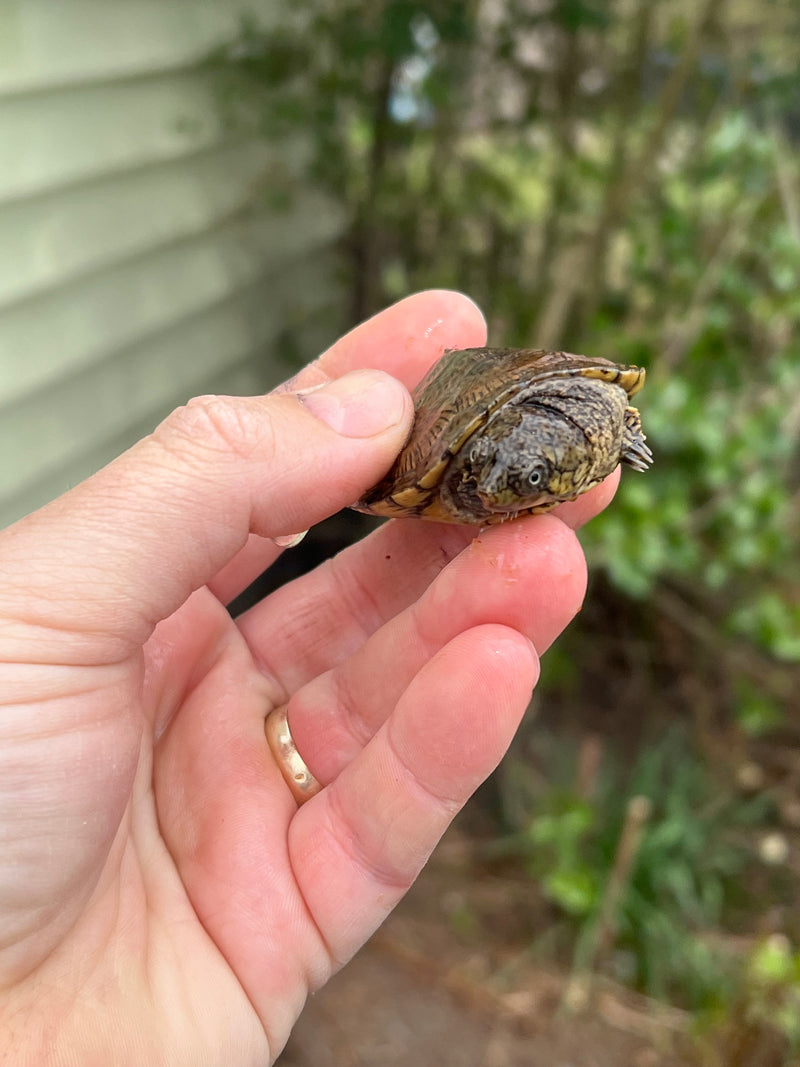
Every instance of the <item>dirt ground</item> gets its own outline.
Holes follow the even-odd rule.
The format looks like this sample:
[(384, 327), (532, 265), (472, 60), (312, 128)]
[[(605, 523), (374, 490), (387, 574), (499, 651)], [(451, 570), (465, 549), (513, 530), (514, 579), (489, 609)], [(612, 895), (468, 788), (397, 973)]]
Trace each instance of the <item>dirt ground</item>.
[(446, 839), (404, 902), (360, 954), (309, 1002), (279, 1062), (280, 1067), (413, 1067), (441, 1063), (453, 1067), (678, 1067), (690, 1061), (678, 1052), (687, 1022), (680, 1013), (650, 1004), (621, 988), (599, 987), (591, 990), (533, 958), (530, 945), (542, 932), (541, 905), (529, 880), (486, 876), (472, 869), (468, 861), (469, 843), (456, 827)]

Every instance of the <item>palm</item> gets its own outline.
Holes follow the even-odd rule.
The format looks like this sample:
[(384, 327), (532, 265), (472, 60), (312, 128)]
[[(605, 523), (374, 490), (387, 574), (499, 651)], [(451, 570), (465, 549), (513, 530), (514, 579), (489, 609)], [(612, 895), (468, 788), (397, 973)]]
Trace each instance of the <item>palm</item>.
[[(357, 946), (337, 931), (336, 916), (347, 902), (337, 897), (337, 882), (349, 875), (331, 870), (324, 907), (307, 903), (303, 890), (310, 876), (301, 852), (292, 857), (288, 830), (296, 809), (263, 744), (263, 718), (270, 707), (292, 695), (335, 686), (345, 673), (374, 675), (368, 645), (347, 656), (363, 642), (363, 604), (353, 604), (349, 621), (339, 608), (324, 612), (332, 588), (354, 568), (368, 572), (372, 563), (396, 552), (406, 582), (386, 581), (376, 600), (388, 615), (395, 614), (394, 635), (378, 632), (375, 641), (395, 640), (397, 630), (419, 625), (406, 608), (442, 563), (442, 554), (453, 555), (469, 538), (460, 530), (417, 528), (412, 539), (390, 526), (342, 556), (334, 565), (283, 590), (235, 624), (210, 590), (199, 590), (180, 610), (160, 625), (145, 647), (144, 671), (135, 657), (114, 669), (119, 678), (110, 692), (105, 682), (104, 648), (99, 650), (98, 663), (81, 681), (73, 712), (77, 722), (93, 702), (92, 685), (99, 701), (131, 710), (124, 719), (112, 719), (84, 760), (96, 770), (83, 776), (86, 814), (97, 805), (93, 790), (111, 746), (129, 774), (108, 776), (107, 812), (125, 809), (111, 847), (105, 835), (97, 835), (82, 854), (72, 851), (72, 868), (62, 868), (49, 893), (63, 901), (61, 916), (72, 906), (82, 907), (80, 937), (116, 940), (120, 931), (104, 928), (110, 900), (130, 902), (123, 926), (137, 930), (135, 957), (173, 959), (177, 972), (164, 980), (189, 989), (192, 1006), (209, 1001), (202, 1030), (178, 1020), (169, 996), (147, 1025), (163, 1054), (165, 1034), (178, 1028), (181, 1048), (207, 1048), (213, 1033), (238, 1015), (256, 1051), (266, 1032), (274, 1048), (285, 1040), (285, 1008), (272, 1019), (268, 1009), (260, 1023), (249, 1003), (279, 1004), (290, 988), (299, 1009), (310, 985), (319, 985)], [(77, 870), (97, 867), (102, 892), (94, 895), (88, 908), (69, 895)], [(304, 748), (324, 779), (334, 772), (310, 737)], [(56, 807), (75, 797), (75, 782), (57, 776), (67, 795), (52, 798)], [(398, 663), (387, 685), (398, 685), (414, 664)], [(264, 675), (264, 649), (278, 652), (273, 676)], [(137, 985), (146, 981), (145, 971), (127, 976)], [(315, 633), (307, 634), (307, 613), (315, 617)], [(295, 632), (302, 627), (309, 644), (299, 645)], [(383, 707), (369, 707), (377, 721), (386, 713)], [(108, 944), (111, 957), (117, 957), (122, 945)], [(410, 574), (411, 555), (417, 556), (417, 574)], [(284, 611), (289, 602), (298, 606), (294, 617)], [(269, 938), (265, 942), (265, 916), (269, 916)]]

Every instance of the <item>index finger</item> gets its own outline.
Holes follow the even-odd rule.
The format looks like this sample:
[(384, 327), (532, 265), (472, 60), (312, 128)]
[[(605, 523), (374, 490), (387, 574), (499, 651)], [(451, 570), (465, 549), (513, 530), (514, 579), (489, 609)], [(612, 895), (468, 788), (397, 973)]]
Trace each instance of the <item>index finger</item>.
[(465, 295), (451, 290), (428, 290), (403, 299), (357, 326), (288, 382), (278, 387), (277, 392), (291, 391), (315, 385), (358, 368), (376, 368), (391, 374), (410, 388), (416, 384), (432, 364), (449, 348), (481, 346), (486, 343), (487, 329), (480, 309)]

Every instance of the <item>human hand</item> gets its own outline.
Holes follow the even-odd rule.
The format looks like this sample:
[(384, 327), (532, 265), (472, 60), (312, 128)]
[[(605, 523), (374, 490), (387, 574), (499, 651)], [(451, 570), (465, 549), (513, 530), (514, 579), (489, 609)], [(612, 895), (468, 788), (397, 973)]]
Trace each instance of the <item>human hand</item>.
[[(383, 373), (350, 371), (373, 366), (411, 386), (445, 348), (484, 344), (484, 323), (472, 303), (454, 293), (430, 292), (407, 299), (353, 331), (274, 396), (254, 398), (202, 398), (173, 414), (151, 435), (90, 480), (0, 534), (0, 901), (0, 1060), (21, 1064), (265, 1064), (278, 1055), (306, 998), (358, 949), (408, 888), (457, 809), (500, 760), (528, 702), (541, 654), (579, 609), (585, 586), (584, 559), (571, 528), (606, 505), (617, 478), (561, 510), (482, 531), (394, 520), (316, 571), (282, 588), (234, 622), (224, 608), (281, 551), (271, 539), (303, 530), (354, 500), (387, 469), (411, 427), (411, 402), (403, 387)], [(264, 715), (287, 702), (294, 741), (324, 790), (298, 810), (264, 739)], [(336, 382), (298, 398), (295, 390)]]

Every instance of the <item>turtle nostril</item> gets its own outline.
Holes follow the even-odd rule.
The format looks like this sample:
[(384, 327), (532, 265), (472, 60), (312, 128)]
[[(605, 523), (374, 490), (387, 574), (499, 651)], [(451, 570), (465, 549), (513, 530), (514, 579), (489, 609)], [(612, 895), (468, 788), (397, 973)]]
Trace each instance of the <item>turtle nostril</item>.
[(471, 444), (468, 454), (469, 463), (473, 468), (484, 465), (490, 457), (492, 450), (490, 443), (483, 438), (478, 438)]
[(479, 493), (486, 498), (499, 498), (508, 488), (508, 468), (502, 461), (495, 461), (489, 468), (478, 474), (477, 480)]

